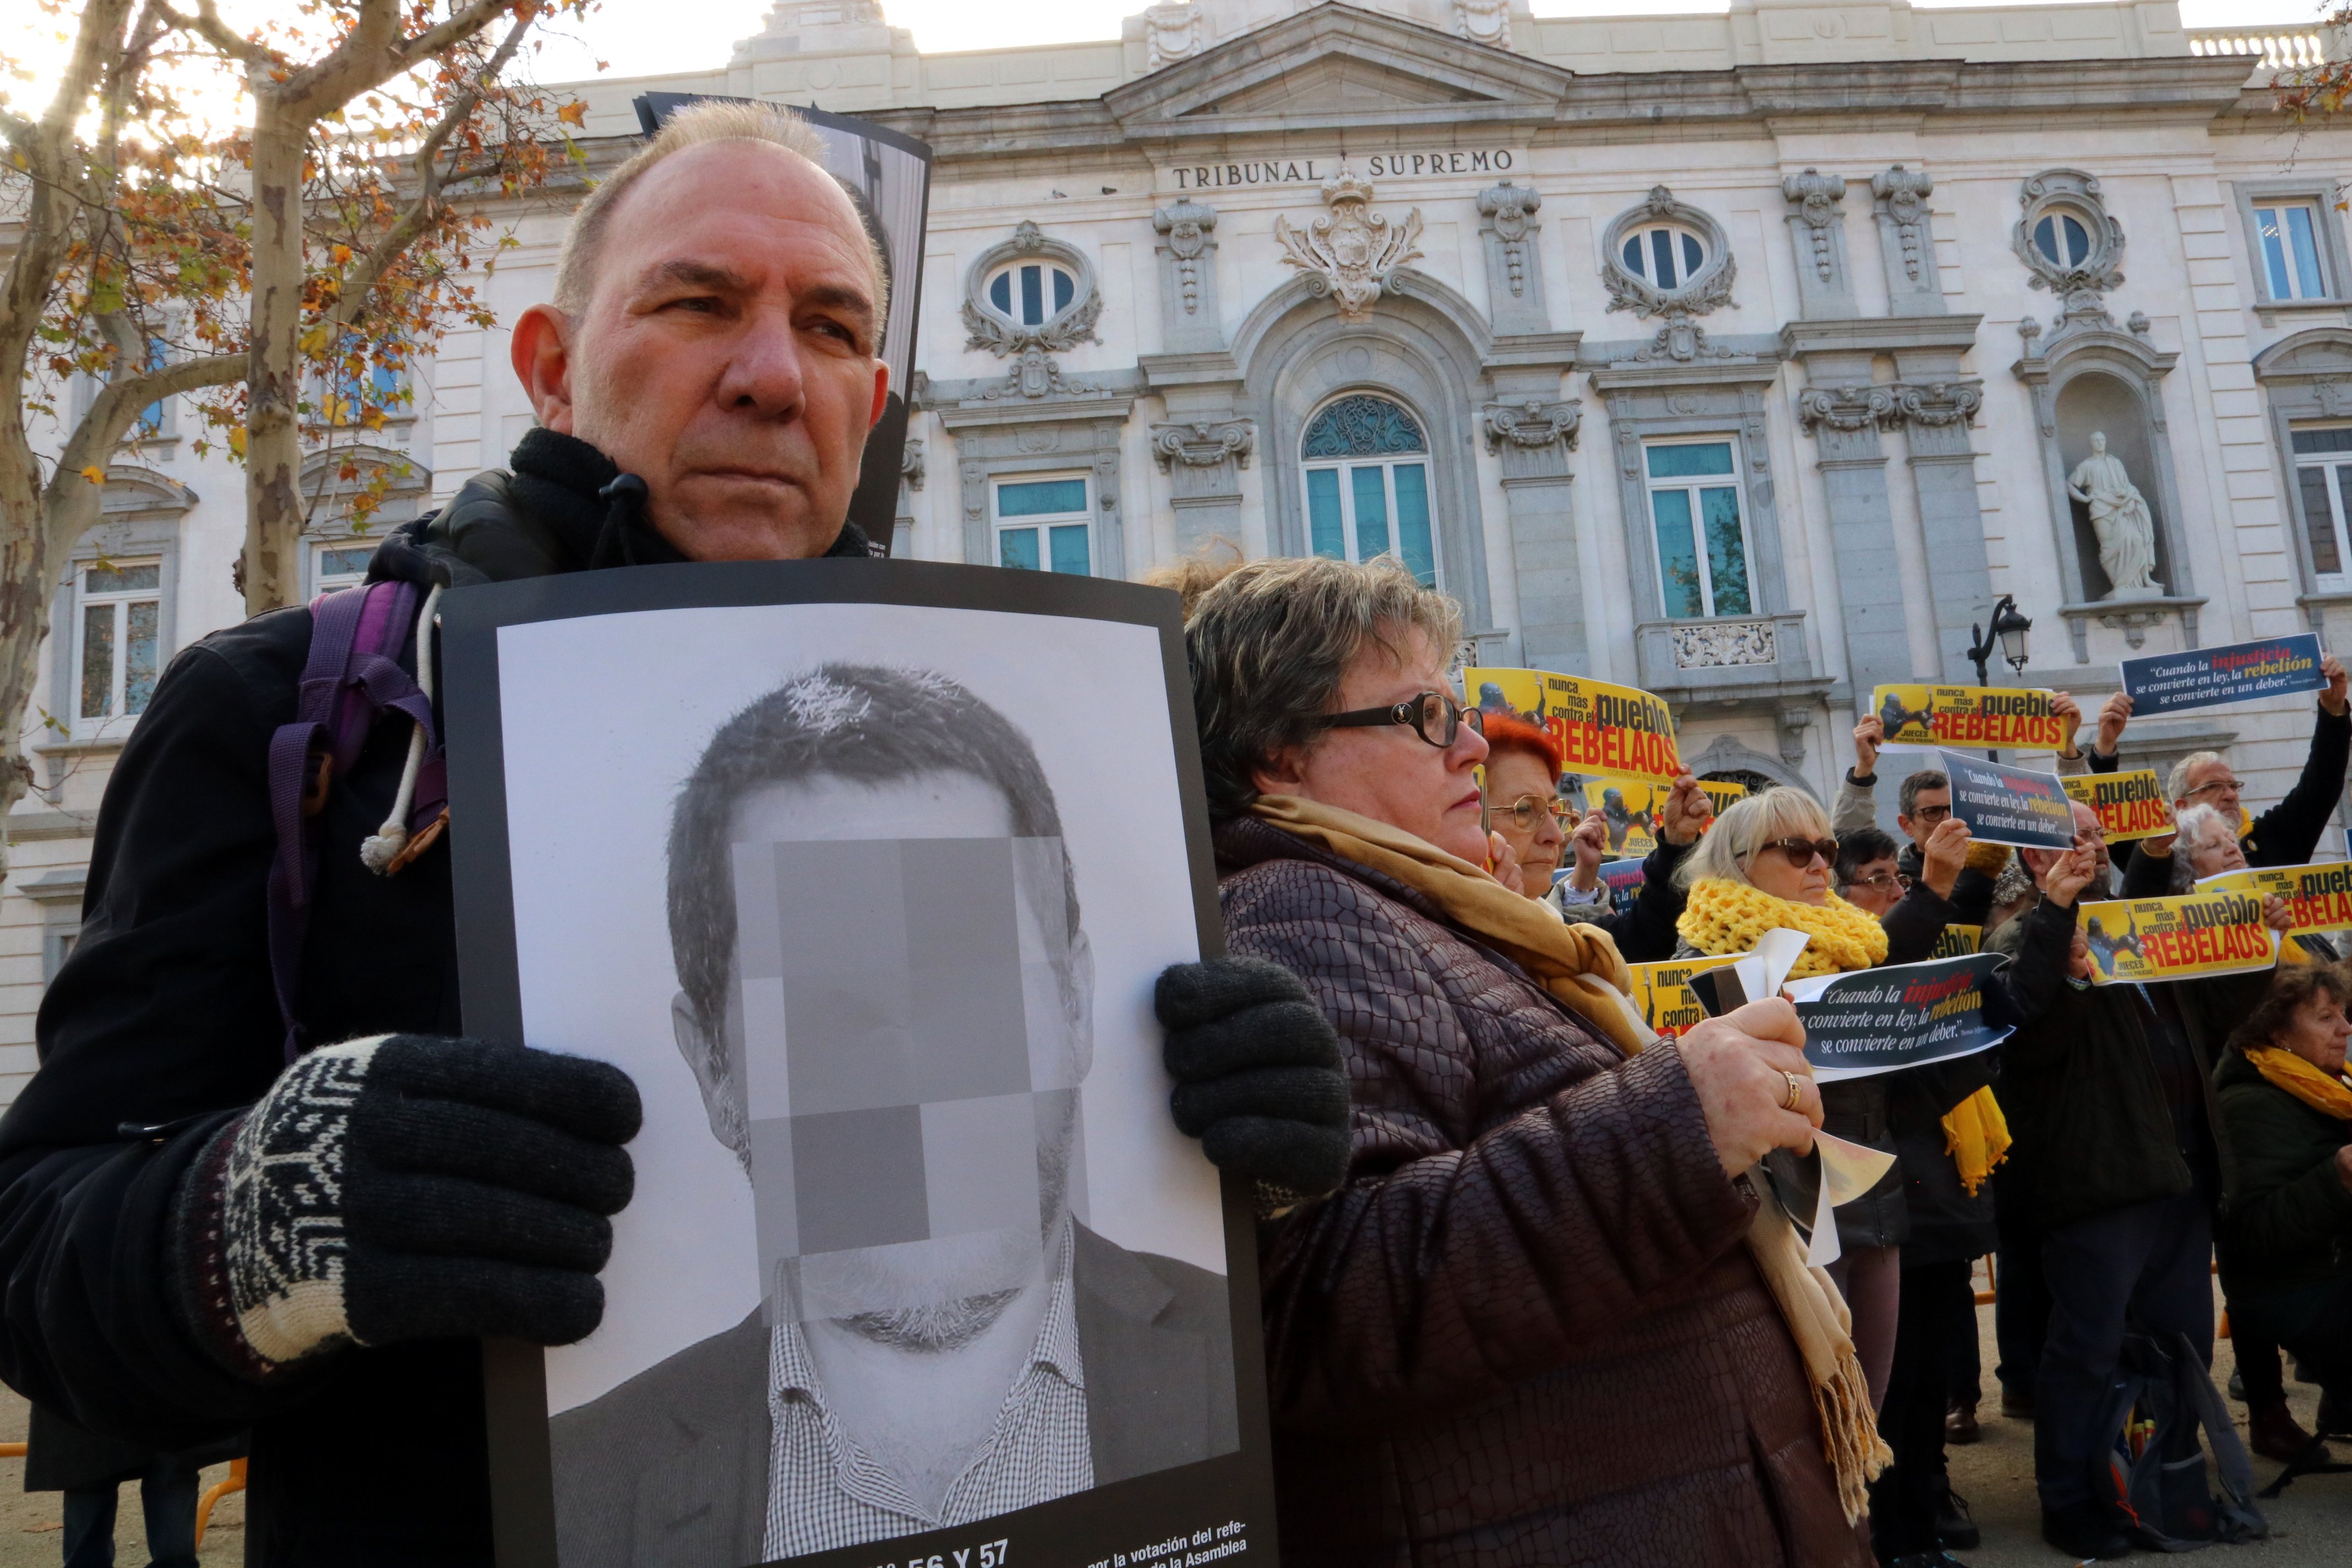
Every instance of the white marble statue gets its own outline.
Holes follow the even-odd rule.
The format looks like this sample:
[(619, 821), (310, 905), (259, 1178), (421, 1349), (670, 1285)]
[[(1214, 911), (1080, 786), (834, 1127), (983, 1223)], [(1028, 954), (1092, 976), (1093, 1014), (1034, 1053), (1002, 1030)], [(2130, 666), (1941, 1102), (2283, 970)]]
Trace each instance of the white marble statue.
[(2155, 537), (2152, 517), (2144, 497), (2131, 481), (2122, 461), (2107, 453), (2105, 433), (2096, 431), (2090, 436), (2091, 453), (2067, 478), (2068, 495), (2086, 505), (2098, 543), (2099, 561), (2112, 584), (2106, 600), (2161, 596), (2165, 586), (2155, 580)]

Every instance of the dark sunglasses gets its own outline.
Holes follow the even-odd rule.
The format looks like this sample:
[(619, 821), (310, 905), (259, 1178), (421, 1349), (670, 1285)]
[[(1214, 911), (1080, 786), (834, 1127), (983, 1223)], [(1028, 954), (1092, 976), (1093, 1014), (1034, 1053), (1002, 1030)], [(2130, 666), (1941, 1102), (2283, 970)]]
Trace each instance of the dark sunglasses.
[(1483, 718), (1476, 710), (1465, 709), (1444, 691), (1424, 691), (1409, 700), (1391, 705), (1350, 710), (1322, 716), (1318, 722), (1320, 728), (1381, 726), (1391, 724), (1409, 726), (1426, 742), (1440, 749), (1452, 746), (1465, 720), (1471, 728), (1483, 733)]
[(1759, 845), (1752, 855), (1770, 851), (1779, 853), (1793, 867), (1801, 870), (1809, 867), (1817, 856), (1824, 864), (1833, 864), (1839, 847), (1834, 837), (1817, 840), (1798, 837), (1788, 837)]

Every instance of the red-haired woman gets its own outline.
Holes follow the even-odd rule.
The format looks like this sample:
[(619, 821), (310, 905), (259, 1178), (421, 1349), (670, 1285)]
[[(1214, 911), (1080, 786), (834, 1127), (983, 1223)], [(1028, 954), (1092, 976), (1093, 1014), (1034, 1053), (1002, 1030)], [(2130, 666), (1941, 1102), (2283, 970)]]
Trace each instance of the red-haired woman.
[[(1558, 794), (1563, 759), (1558, 740), (1538, 726), (1508, 714), (1486, 714), (1484, 732), (1489, 751), (1485, 765), (1488, 825), (1515, 852), (1521, 893), (1557, 908), (1570, 922), (1595, 924), (1610, 933), (1628, 963), (1657, 962), (1672, 957), (1677, 942), (1674, 924), (1684, 908), (1685, 893), (1674, 884), (1674, 870), (1707, 824), (1712, 804), (1687, 772), (1676, 780), (1666, 804), (1656, 846), (1644, 863), (1643, 891), (1630, 911), (1615, 912), (1596, 872), (1606, 848), (1606, 823), (1600, 810), (1590, 811), (1571, 833), (1564, 828), (1561, 816), (1569, 808)], [(1577, 864), (1570, 877), (1555, 886), (1552, 874), (1571, 852)], [(1507, 868), (1497, 871), (1507, 883)]]

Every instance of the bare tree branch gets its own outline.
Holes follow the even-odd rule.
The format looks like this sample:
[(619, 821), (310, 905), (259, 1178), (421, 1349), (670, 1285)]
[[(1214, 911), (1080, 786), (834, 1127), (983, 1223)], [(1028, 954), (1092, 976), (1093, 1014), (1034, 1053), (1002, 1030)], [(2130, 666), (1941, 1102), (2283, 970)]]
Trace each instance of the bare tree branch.
[[(474, 4), (398, 47), (404, 67), (422, 61), (486, 28), (492, 18), (500, 12), (518, 9), (514, 0), (475, 0)], [(526, 9), (520, 12), (517, 31), (533, 18), (536, 9)]]
[[(478, 85), (470, 85), (457, 94), (440, 121), (428, 132), (413, 161), (418, 189), (416, 197), (384, 235), (369, 250), (355, 270), (346, 277), (330, 319), (338, 331), (347, 328), (357, 319), (378, 282), (429, 226), (448, 174), (438, 163), (442, 150), (478, 106), (482, 94)], [(494, 81), (517, 52), (535, 16), (526, 14), (516, 20), (475, 81)]]
[[(165, 0), (154, 0), (158, 13), (177, 29), (196, 34), (225, 56), (247, 66), (248, 72), (265, 74), (278, 63), (268, 52), (235, 32), (220, 18), (214, 0), (199, 0), (198, 14), (193, 18), (173, 9)], [(256, 91), (260, 90), (260, 84), (255, 83)]]

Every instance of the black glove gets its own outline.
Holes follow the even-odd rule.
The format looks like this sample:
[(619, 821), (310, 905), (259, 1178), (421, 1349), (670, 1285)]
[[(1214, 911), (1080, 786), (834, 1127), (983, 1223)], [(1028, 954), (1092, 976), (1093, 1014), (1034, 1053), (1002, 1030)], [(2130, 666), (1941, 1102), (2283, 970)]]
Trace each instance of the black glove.
[(173, 1262), (189, 1315), (202, 1340), (231, 1365), (254, 1376), (337, 1346), (452, 1336), (509, 1335), (549, 1345), (574, 1342), (596, 1328), (604, 1307), (598, 1273), (612, 1249), (611, 1216), (629, 1202), (635, 1174), (622, 1145), (638, 1131), (642, 1106), (629, 1076), (612, 1065), (524, 1047), (437, 1037), (394, 1035), (315, 1050), (288, 1068), (260, 1101), (206, 1144), (182, 1189)]
[(1228, 958), (1170, 966), (1155, 988), (1155, 1011), (1167, 1034), (1162, 1059), (1178, 1084), (1171, 1096), (1173, 1116), (1181, 1131), (1201, 1139), (1204, 1154), (1219, 1167), (1304, 1197), (1332, 1192), (1345, 1181), (1350, 1148), (1349, 1081), (1335, 1031), (1297, 975), (1273, 963), (1253, 958)]

